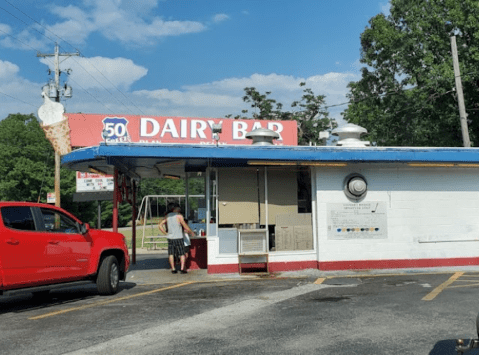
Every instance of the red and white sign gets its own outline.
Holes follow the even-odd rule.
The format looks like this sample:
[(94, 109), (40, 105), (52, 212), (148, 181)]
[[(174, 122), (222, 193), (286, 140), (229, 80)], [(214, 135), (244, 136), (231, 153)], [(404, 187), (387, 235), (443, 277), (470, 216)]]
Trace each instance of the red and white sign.
[(113, 176), (109, 175), (96, 174), (80, 172), (76, 171), (76, 192), (88, 192), (109, 191), (113, 191), (114, 187), (114, 180)]
[(50, 203), (55, 204), (56, 200), (55, 192), (48, 192), (47, 195), (47, 203)]
[(235, 120), (237, 119), (198, 118), (125, 115), (119, 116), (94, 114), (66, 113), (71, 131), (70, 135), (72, 147), (78, 147), (95, 146), (102, 142), (170, 143), (211, 144), (216, 144), (212, 131), (213, 124), (222, 123), (222, 131), (219, 135), (218, 144), (251, 144), (252, 140), (245, 138), (245, 134), (257, 128), (268, 128), (278, 133), (281, 137), (274, 141), (274, 145), (284, 145), (293, 146), (297, 145), (297, 121)]

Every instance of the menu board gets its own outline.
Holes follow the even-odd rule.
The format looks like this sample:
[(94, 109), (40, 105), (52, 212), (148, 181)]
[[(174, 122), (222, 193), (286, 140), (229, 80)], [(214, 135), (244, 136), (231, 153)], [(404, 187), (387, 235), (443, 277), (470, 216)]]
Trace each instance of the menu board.
[(113, 191), (114, 187), (114, 181), (113, 176), (109, 175), (105, 175), (89, 173), (77, 172), (76, 181), (76, 192), (83, 192), (106, 191)]

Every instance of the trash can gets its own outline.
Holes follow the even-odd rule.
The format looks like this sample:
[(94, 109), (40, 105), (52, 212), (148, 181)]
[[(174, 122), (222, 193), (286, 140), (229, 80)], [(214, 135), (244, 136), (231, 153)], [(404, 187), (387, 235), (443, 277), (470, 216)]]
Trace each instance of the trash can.
[(191, 237), (190, 240), (191, 243), (190, 248), (190, 252), (187, 261), (187, 269), (207, 269), (207, 241), (206, 237)]

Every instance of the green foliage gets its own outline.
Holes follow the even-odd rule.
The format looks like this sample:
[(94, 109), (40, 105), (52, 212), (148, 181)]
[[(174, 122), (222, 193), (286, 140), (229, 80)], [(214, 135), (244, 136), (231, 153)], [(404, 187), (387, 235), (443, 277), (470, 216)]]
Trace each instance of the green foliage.
[[(0, 177), (0, 200), (11, 201), (35, 201), (46, 202), (47, 192), (54, 192), (54, 170), (55, 164), (54, 151), (34, 115), (11, 114), (6, 118), (0, 121)], [(93, 203), (73, 203), (72, 198), (76, 187), (75, 172), (65, 169), (61, 169), (61, 197), (62, 207), (74, 214), (84, 221), (92, 220), (95, 211)]]
[(10, 201), (37, 201), (39, 194), (43, 197), (44, 202), (46, 199), (46, 193), (54, 183), (54, 156), (53, 149), (44, 134), (39, 124), (34, 115), (11, 114), (0, 122), (0, 177), (0, 199)]
[(410, 0), (391, 0), (391, 15), (380, 14), (370, 19), (369, 25), (361, 35), (361, 62), (367, 66), (361, 69), (362, 77), (359, 81), (350, 83), (349, 106), (343, 114), (347, 121), (363, 126), (369, 131), (369, 140), (381, 146), (463, 146), (453, 69), (450, 36), (456, 35), (461, 74), (469, 125), (469, 133), (472, 142), (478, 141), (479, 123), (479, 103), (477, 99), (479, 92), (479, 8), (476, 0), (430, 0), (426, 1)]
[[(138, 201), (141, 202), (142, 198), (147, 195), (185, 195), (185, 180), (176, 180), (166, 179), (150, 178), (148, 179), (143, 179), (140, 184), (140, 190), (138, 198)], [(188, 181), (189, 185), (188, 189), (189, 195), (198, 195), (205, 194), (205, 185), (204, 176), (196, 178), (191, 176)], [(163, 216), (166, 211), (165, 200), (160, 200), (157, 207), (154, 200), (151, 213), (153, 217)], [(189, 197), (189, 210), (196, 210), (198, 207), (198, 199)], [(185, 213), (184, 199), (181, 199), (181, 210)]]
[[(54, 192), (54, 172), (55, 164), (54, 151), (34, 115), (12, 114), (0, 122), (0, 183), (0, 200), (13, 201), (35, 201), (46, 202), (47, 192)], [(89, 223), (93, 227), (97, 227), (97, 202), (73, 202), (73, 195), (76, 191), (76, 175), (74, 171), (62, 168), (60, 175), (60, 182), (61, 204), (63, 208), (77, 216), (81, 220)], [(184, 180), (154, 179), (145, 179), (141, 181), (138, 202), (144, 195), (177, 194), (184, 194)], [(119, 227), (126, 226), (132, 219), (132, 209), (128, 203), (120, 203), (119, 208)], [(111, 201), (102, 202), (102, 227), (111, 227), (113, 206)], [(190, 194), (205, 193), (196, 191), (200, 188), (197, 181), (192, 181), (190, 185)]]
[(142, 198), (147, 195), (177, 195), (184, 194), (185, 188), (185, 180), (160, 179), (156, 178), (150, 178), (146, 179), (143, 179), (140, 184), (140, 190), (138, 198), (141, 201)]
[[(307, 88), (303, 89), (303, 95), (299, 101), (295, 101), (290, 105), (293, 110), (289, 111), (283, 110), (283, 104), (277, 102), (269, 97), (271, 92), (260, 93), (253, 87), (244, 88), (245, 94), (243, 101), (249, 103), (254, 110), (251, 114), (251, 117), (246, 117), (248, 110), (241, 110), (244, 116), (238, 115), (233, 118), (238, 119), (248, 119), (250, 118), (260, 120), (293, 120), (297, 121), (298, 131), (298, 145), (308, 145), (311, 143), (321, 145), (325, 145), (325, 139), (319, 139), (319, 132), (324, 131), (330, 131), (338, 126), (335, 120), (329, 117), (328, 111), (324, 108), (325, 100), (325, 96), (321, 95), (316, 96), (311, 89)], [(301, 82), (300, 87), (306, 84)], [(231, 118), (232, 114), (225, 117)]]
[[(125, 227), (132, 219), (132, 209), (131, 205), (126, 202), (123, 202), (118, 205), (118, 227)], [(102, 227), (107, 228), (111, 228), (113, 219), (113, 204), (110, 200), (102, 203), (102, 207), (101, 218)]]

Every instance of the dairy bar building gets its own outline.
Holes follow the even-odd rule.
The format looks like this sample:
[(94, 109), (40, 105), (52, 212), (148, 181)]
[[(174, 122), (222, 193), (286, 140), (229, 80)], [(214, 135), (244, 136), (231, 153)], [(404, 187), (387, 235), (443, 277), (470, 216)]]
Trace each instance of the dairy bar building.
[[(335, 130), (340, 139), (335, 146), (298, 146), (293, 143), (278, 145), (276, 141), (286, 135), (287, 127), (280, 133), (277, 126), (252, 126), (244, 136), (245, 144), (221, 144), (221, 134), (214, 136), (217, 122), (200, 127), (209, 135), (210, 144), (164, 142), (112, 141), (103, 138), (98, 142), (72, 151), (62, 157), (62, 166), (81, 172), (97, 171), (115, 176), (115, 193), (129, 195), (141, 179), (173, 177), (188, 181), (199, 180), (204, 188), (196, 203), (187, 203), (186, 215), (196, 227), (205, 231), (202, 252), (206, 262), (203, 266), (210, 273), (238, 273), (250, 268), (264, 268), (271, 272), (307, 269), (337, 270), (378, 269), (477, 265), (479, 257), (479, 148), (374, 147), (359, 138), (365, 130), (353, 124)], [(188, 182), (185, 194), (188, 201)]]

